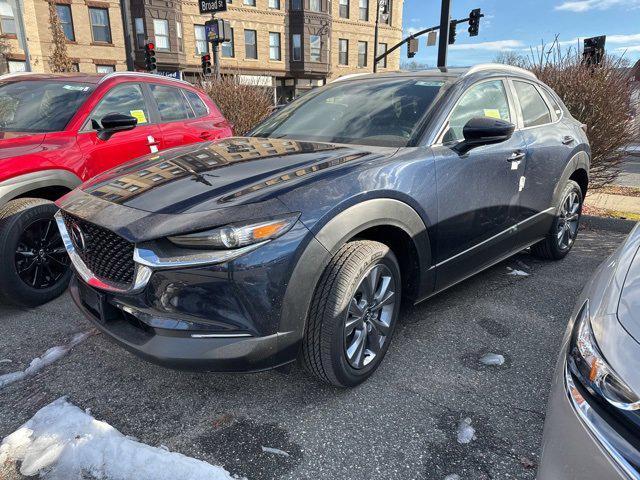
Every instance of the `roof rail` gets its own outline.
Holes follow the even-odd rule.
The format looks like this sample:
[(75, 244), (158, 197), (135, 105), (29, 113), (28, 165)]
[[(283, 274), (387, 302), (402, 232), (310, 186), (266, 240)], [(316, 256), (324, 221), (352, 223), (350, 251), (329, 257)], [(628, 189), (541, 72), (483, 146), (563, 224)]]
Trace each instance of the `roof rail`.
[(470, 67), (462, 76), (467, 76), (481, 71), (490, 70), (495, 70), (512, 73), (518, 74), (530, 77), (537, 79), (536, 75), (532, 72), (528, 70), (519, 67), (498, 63), (488, 63), (484, 64), (481, 64)]
[(144, 72), (118, 71), (104, 75), (98, 82), (98, 85), (111, 78), (117, 77), (128, 76), (142, 76), (156, 79), (160, 78), (184, 84), (193, 85), (184, 80), (178, 79), (171, 77)]

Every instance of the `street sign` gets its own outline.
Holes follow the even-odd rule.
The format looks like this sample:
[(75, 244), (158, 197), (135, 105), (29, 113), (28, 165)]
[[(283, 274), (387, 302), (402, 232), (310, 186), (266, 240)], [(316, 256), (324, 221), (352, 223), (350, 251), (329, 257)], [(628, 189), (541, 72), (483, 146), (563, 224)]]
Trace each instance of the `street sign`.
[(201, 14), (222, 12), (227, 11), (227, 0), (199, 0), (199, 9)]

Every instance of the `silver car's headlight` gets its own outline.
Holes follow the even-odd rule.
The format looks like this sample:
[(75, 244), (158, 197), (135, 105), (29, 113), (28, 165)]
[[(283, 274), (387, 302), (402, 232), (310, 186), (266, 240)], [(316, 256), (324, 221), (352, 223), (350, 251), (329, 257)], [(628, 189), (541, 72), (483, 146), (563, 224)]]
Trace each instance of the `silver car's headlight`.
[(596, 343), (592, 328), (588, 301), (586, 301), (577, 317), (571, 339), (567, 358), (569, 370), (591, 394), (602, 398), (612, 405), (620, 409), (630, 411), (640, 410), (640, 396), (633, 391), (620, 377), (607, 362)]
[(288, 216), (265, 220), (233, 224), (201, 232), (168, 237), (170, 241), (179, 246), (197, 249), (231, 249), (240, 248), (274, 239), (284, 234), (292, 228), (300, 214), (293, 214)]

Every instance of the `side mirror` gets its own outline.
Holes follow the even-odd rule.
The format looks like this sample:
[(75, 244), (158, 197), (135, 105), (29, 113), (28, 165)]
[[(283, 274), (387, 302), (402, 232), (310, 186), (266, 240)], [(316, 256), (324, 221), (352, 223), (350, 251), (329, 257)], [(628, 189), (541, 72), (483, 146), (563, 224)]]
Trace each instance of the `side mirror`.
[(499, 119), (488, 117), (477, 117), (469, 120), (463, 128), (464, 141), (457, 145), (456, 149), (465, 153), (471, 149), (478, 146), (499, 143), (510, 139), (515, 129), (515, 125), (509, 122)]
[(108, 140), (112, 135), (118, 132), (131, 130), (137, 126), (137, 119), (132, 116), (116, 113), (111, 113), (102, 118), (101, 127), (98, 131), (98, 138), (104, 141)]

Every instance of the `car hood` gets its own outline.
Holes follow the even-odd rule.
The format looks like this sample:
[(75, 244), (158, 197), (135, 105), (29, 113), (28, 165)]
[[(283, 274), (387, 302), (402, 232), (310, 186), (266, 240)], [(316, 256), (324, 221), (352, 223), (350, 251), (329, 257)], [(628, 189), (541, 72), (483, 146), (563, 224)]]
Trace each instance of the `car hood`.
[(322, 175), (326, 169), (350, 168), (359, 163), (383, 155), (360, 148), (321, 143), (276, 139), (254, 138), (232, 138), (219, 141), (190, 145), (147, 156), (98, 176), (81, 186), (84, 193), (130, 208), (160, 214), (177, 214), (199, 212), (263, 201), (275, 197), (282, 191), (308, 179), (315, 175)]
[(41, 150), (41, 146), (45, 138), (45, 134), (37, 134), (21, 132), (0, 132), (0, 159), (10, 158), (35, 152), (36, 151)]
[(619, 320), (625, 329), (636, 341), (640, 343), (640, 254), (638, 251), (638, 240), (640, 240), (640, 228), (636, 228), (630, 239), (627, 243), (631, 243), (635, 248), (634, 252), (634, 256), (626, 276), (620, 297), (617, 314)]

